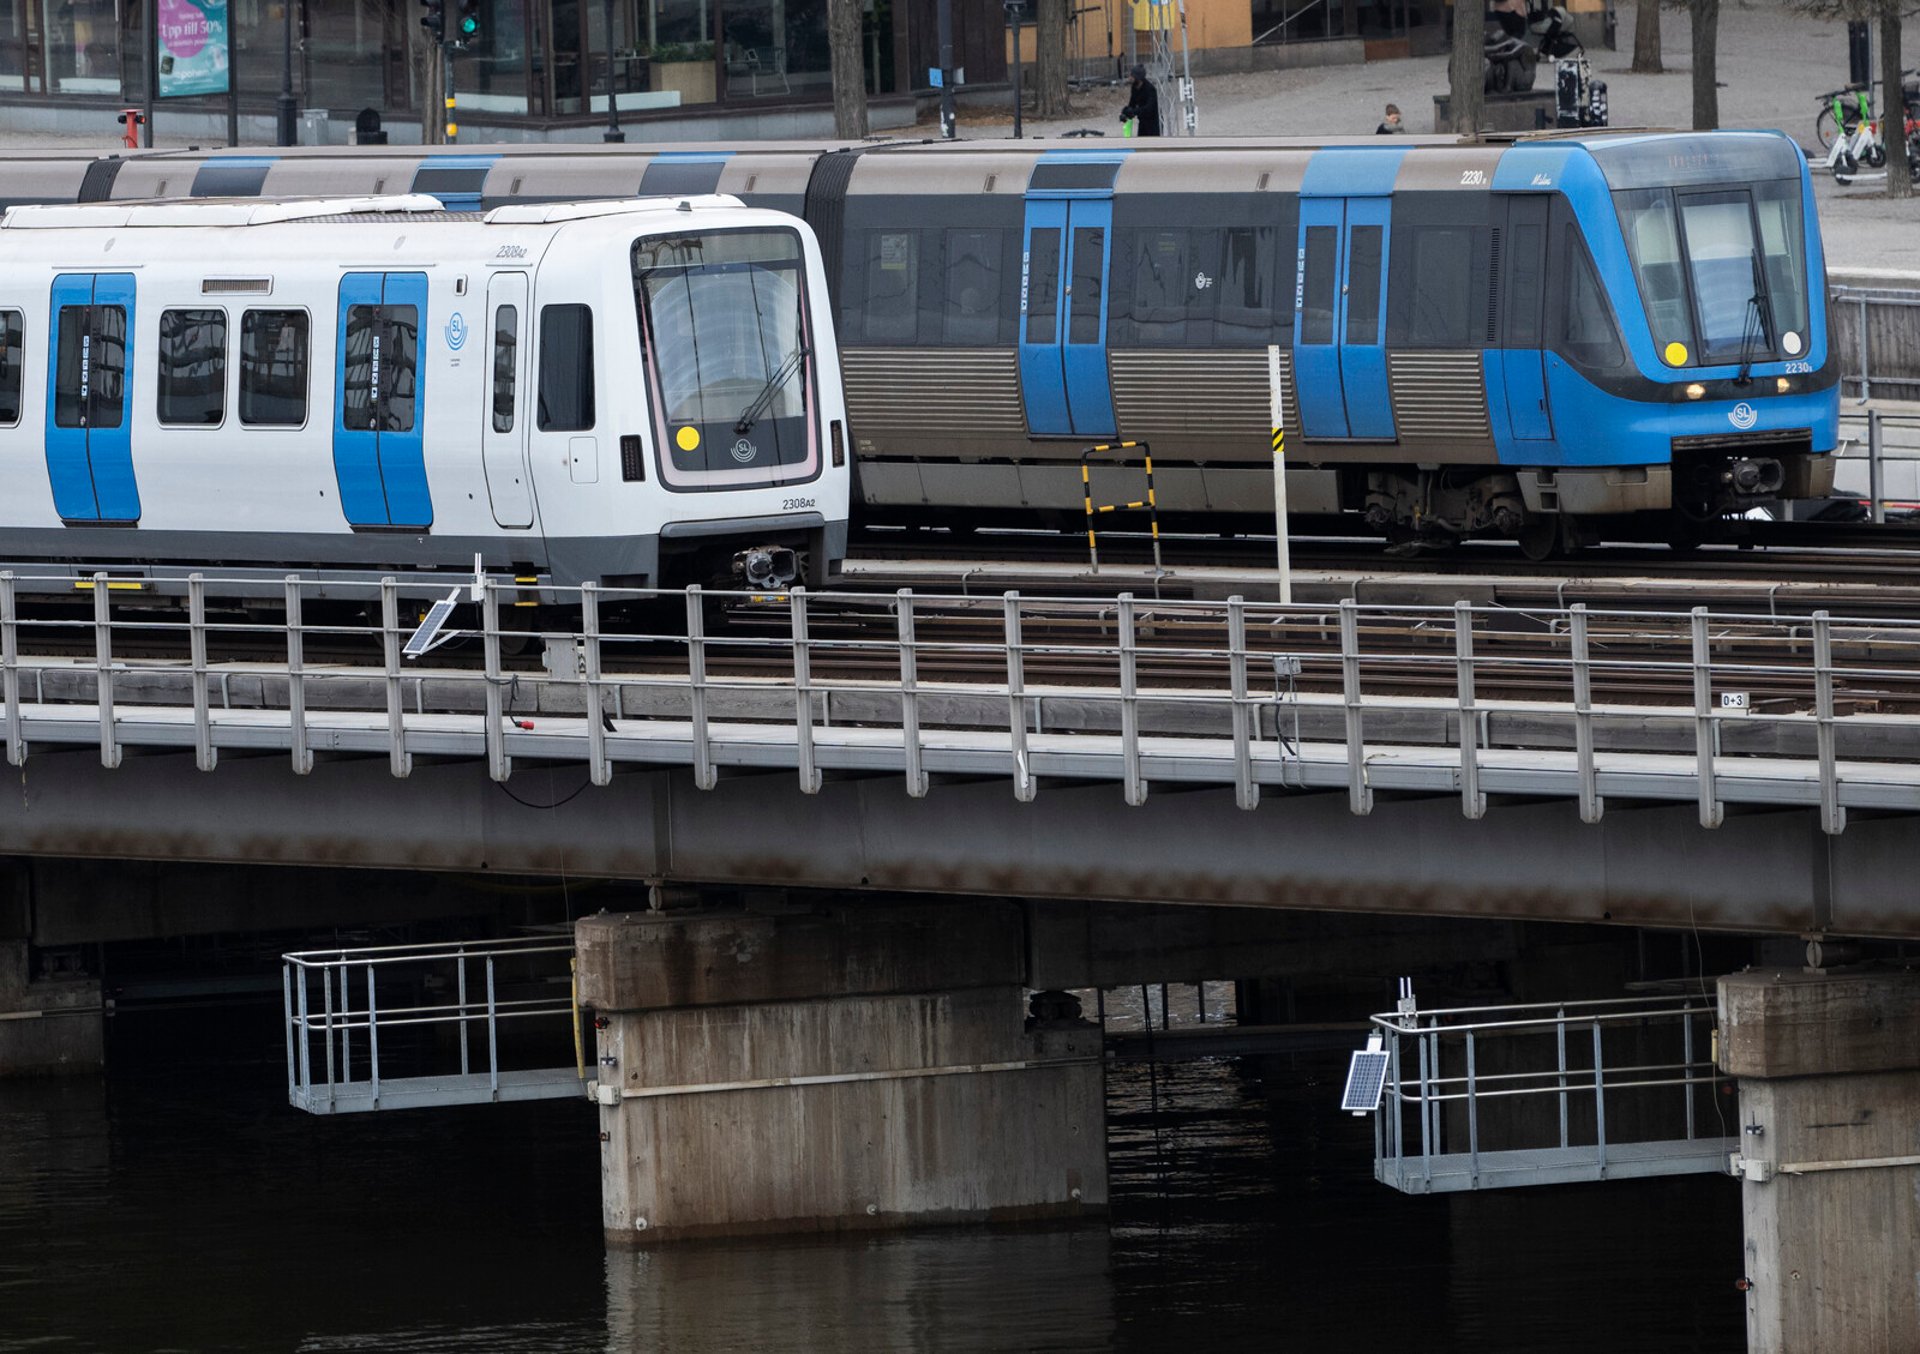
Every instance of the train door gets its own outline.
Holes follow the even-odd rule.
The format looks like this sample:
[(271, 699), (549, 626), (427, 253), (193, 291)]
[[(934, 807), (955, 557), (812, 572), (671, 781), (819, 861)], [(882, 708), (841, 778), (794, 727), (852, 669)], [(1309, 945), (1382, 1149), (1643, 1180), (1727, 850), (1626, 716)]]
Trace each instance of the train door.
[(56, 509), (63, 520), (73, 522), (136, 522), (140, 517), (140, 504), (131, 455), (128, 376), (131, 368), (135, 289), (132, 273), (62, 274), (54, 279), (51, 299), (53, 360), (49, 374), (46, 458)]
[(1506, 236), (1502, 252), (1505, 277), (1500, 280), (1504, 311), (1503, 379), (1511, 434), (1516, 440), (1548, 441), (1554, 438), (1546, 379), (1543, 322), (1546, 274), (1548, 199), (1545, 194), (1523, 194), (1509, 198)]
[[(1023, 257), (1020, 357), (1021, 380), (1029, 431), (1034, 435), (1113, 436), (1115, 427), (1106, 345), (1112, 226), (1111, 187), (1090, 197), (1028, 196)], [(1117, 161), (1096, 165), (1110, 185)]]
[(1386, 365), (1385, 310), (1391, 200), (1385, 197), (1343, 198), (1301, 198), (1297, 262), (1294, 364), (1304, 434), (1313, 438), (1387, 440), (1395, 437)]
[(427, 319), (427, 279), (424, 273), (349, 273), (342, 278), (339, 297), (334, 457), (343, 510), (348, 522), (356, 526), (422, 528), (432, 524), (432, 504), (425, 471), (421, 421), (423, 378), (420, 362), (420, 336)]
[(524, 272), (495, 273), (489, 280), (486, 300), (491, 346), (489, 369), (490, 395), (484, 414), (482, 437), (484, 473), (496, 523), (505, 528), (529, 528), (533, 523), (533, 508), (525, 449), (526, 433), (524, 414), (528, 354), (531, 346), (526, 340), (528, 280)]

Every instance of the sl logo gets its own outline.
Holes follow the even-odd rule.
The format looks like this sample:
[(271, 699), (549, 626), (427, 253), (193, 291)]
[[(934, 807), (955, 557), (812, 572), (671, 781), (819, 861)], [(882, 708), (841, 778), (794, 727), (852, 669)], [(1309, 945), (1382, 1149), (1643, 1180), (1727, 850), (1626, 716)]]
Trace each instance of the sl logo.
[(745, 464), (751, 461), (756, 453), (756, 448), (753, 443), (743, 437), (737, 441), (730, 450), (730, 454), (737, 462)]
[(1757, 421), (1758, 416), (1756, 410), (1749, 404), (1743, 401), (1737, 404), (1727, 415), (1732, 426), (1741, 430), (1751, 429)]
[(449, 349), (456, 352), (461, 350), (468, 337), (468, 327), (461, 313), (455, 312), (444, 328), (443, 332), (445, 340)]

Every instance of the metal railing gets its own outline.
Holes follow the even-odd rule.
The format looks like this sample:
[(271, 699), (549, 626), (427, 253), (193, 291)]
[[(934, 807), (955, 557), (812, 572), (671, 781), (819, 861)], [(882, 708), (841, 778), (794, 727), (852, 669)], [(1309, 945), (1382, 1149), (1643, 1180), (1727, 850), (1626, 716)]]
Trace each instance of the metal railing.
[[(1896, 397), (1911, 398), (1920, 386), (1920, 317), (1910, 313), (1920, 305), (1920, 291), (1835, 284), (1829, 290), (1830, 312), (1837, 321), (1843, 311), (1851, 318), (1852, 324), (1834, 323), (1831, 339), (1841, 356), (1842, 390), (1856, 395), (1861, 404), (1873, 397), (1875, 385), (1896, 387)], [(1874, 313), (1885, 310), (1900, 312), (1899, 335), (1906, 362), (1881, 354), (1882, 362), (1900, 363), (1875, 372)]]
[[(494, 780), (507, 781), (517, 758), (585, 766), (600, 787), (622, 766), (685, 766), (708, 789), (723, 767), (792, 769), (803, 793), (817, 793), (827, 772), (902, 775), (907, 795), (927, 795), (933, 775), (1005, 777), (1024, 801), (1048, 778), (1117, 782), (1137, 805), (1155, 782), (1232, 786), (1240, 807), (1255, 808), (1264, 790), (1343, 790), (1358, 815), (1383, 791), (1457, 796), (1466, 817), (1482, 817), (1492, 795), (1575, 799), (1586, 822), (1599, 821), (1608, 796), (1697, 803), (1701, 823), (1718, 827), (1727, 804), (1816, 807), (1826, 832), (1842, 832), (1848, 809), (1920, 810), (1920, 622), (1736, 613), (1481, 606), (1288, 606), (1255, 602), (820, 593), (798, 589), (709, 633), (710, 593), (558, 592), (543, 616), (567, 624), (530, 635), (501, 627), (502, 586), (490, 580), (451, 625), (473, 627), (424, 667), (404, 658), (400, 580), (370, 586), (363, 613), (303, 611), (301, 582), (286, 582), (283, 614), (257, 615), (257, 584), (189, 579), (184, 612), (154, 609), (152, 596), (91, 588), (92, 616), (20, 613), (22, 580), (0, 574), (0, 729), (11, 765), (24, 765), (33, 746), (94, 746), (108, 769), (131, 747), (191, 752), (200, 770), (214, 772), (222, 749), (281, 752), (304, 775), (320, 755), (385, 756), (394, 777), (408, 777), (416, 757), (483, 760)], [(504, 650), (515, 641), (545, 645), (547, 667), (509, 669)]]
[(1720, 1119), (1713, 1091), (1722, 1079), (1713, 1065), (1715, 1001), (1710, 994), (1382, 1013), (1370, 1018), (1389, 1056), (1381, 1109), (1375, 1115), (1376, 1178), (1405, 1192), (1426, 1193), (1713, 1171), (1724, 1172), (1735, 1142)]
[[(573, 943), (536, 936), (495, 940), (306, 951), (283, 955), (283, 990), (289, 1102), (296, 1108), (322, 1114), (584, 1095), (586, 1070), (571, 968)], [(536, 1021), (547, 1026), (546, 1049), (565, 1049), (570, 1021), (573, 1064), (557, 1067), (518, 1068), (502, 1051), (503, 1036)]]

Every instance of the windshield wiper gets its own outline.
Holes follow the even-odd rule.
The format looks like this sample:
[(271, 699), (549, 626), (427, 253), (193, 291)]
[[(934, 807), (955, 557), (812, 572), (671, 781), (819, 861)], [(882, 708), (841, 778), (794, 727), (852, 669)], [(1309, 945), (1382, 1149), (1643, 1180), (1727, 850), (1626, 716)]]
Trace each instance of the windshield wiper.
[(1757, 336), (1762, 344), (1769, 348), (1773, 346), (1771, 310), (1759, 254), (1756, 248), (1750, 255), (1752, 274), (1753, 292), (1749, 299), (1746, 319), (1743, 325), (1740, 368), (1734, 382), (1735, 386), (1744, 387), (1751, 383), (1751, 367), (1753, 363), (1753, 339)]
[(771, 404), (778, 390), (799, 370), (810, 353), (810, 348), (803, 345), (797, 347), (769, 378), (757, 396), (742, 412), (734, 425), (735, 434), (746, 434)]

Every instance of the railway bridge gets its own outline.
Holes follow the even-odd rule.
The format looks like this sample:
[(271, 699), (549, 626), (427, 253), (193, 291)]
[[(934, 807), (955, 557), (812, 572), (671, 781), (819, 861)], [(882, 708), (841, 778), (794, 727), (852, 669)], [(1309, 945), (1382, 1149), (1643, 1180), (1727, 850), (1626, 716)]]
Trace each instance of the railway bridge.
[[(1755, 1347), (1857, 1347), (1859, 1311), (1892, 1307), (1896, 1331), (1920, 1330), (1919, 1296), (1887, 1275), (1915, 1271), (1920, 987), (1901, 964), (1834, 969), (1843, 942), (1891, 958), (1920, 933), (1912, 879), (1920, 798), (1920, 623), (1829, 614), (1196, 601), (847, 593), (732, 599), (581, 592), (542, 600), (539, 642), (503, 623), (518, 593), (483, 578), (422, 626), (415, 580), (387, 580), (356, 600), (305, 598), (302, 583), (193, 577), (164, 608), (160, 581), (0, 578), (0, 722), (9, 764), (0, 853), (17, 859), (0, 991), (18, 1018), (88, 1007), (87, 980), (28, 975), (29, 947), (82, 935), (116, 900), (59, 882), (61, 862), (83, 860), (636, 881), (655, 907), (580, 921), (581, 998), (595, 1013), (608, 1239), (627, 1244), (760, 1230), (1097, 1214), (1105, 1202), (1099, 1042), (1056, 991), (1137, 979), (1167, 965), (1312, 965), (1312, 942), (1276, 921), (1327, 914), (1594, 924), (1783, 939), (1822, 967), (1722, 980), (1719, 1064), (1740, 1082)], [(1447, 943), (1408, 931), (1341, 956), (1388, 973)], [(0, 1048), (18, 1066), (77, 1020), (0, 1021)], [(1149, 906), (1158, 922), (1129, 937), (1097, 909)], [(1854, 1224), (1865, 1200), (1898, 1216), (1866, 1237)], [(271, 925), (276, 886), (255, 900), (255, 922)], [(79, 609), (27, 607), (56, 587)], [(1163, 921), (1182, 908), (1209, 918), (1199, 929)]]

